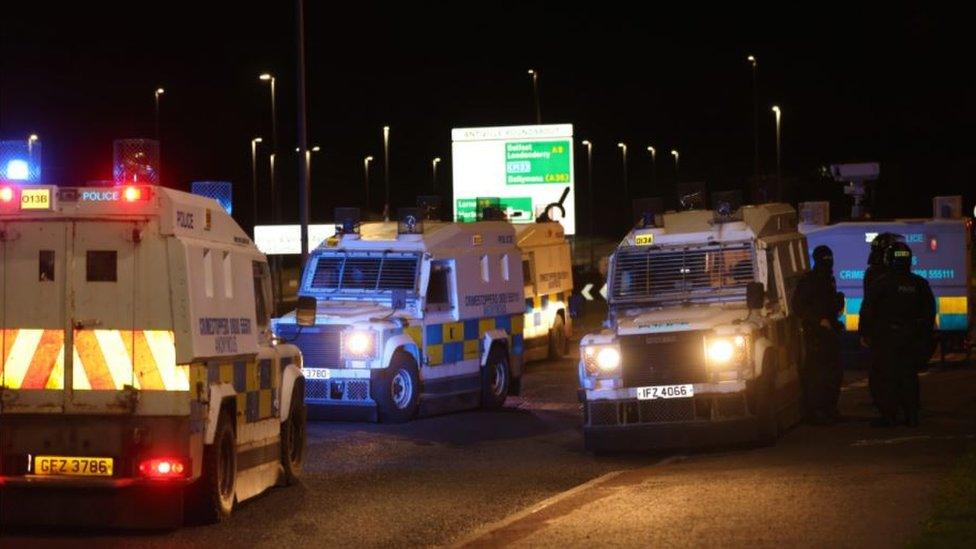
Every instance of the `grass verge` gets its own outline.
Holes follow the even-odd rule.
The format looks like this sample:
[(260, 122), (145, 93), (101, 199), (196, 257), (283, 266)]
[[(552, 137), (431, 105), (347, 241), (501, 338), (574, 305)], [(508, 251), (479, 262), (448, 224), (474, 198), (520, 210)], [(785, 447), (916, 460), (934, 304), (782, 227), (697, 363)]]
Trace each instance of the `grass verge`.
[(915, 548), (944, 547), (976, 547), (976, 450), (970, 450), (956, 465), (945, 480), (937, 494), (935, 504), (930, 516), (923, 525), (923, 532), (909, 546)]

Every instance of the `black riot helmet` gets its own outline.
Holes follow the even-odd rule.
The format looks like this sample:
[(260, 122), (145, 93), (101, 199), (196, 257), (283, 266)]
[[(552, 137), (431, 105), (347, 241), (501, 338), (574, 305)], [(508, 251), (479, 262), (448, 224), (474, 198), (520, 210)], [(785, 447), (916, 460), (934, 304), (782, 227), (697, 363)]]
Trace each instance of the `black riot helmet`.
[(868, 260), (868, 265), (881, 265), (885, 264), (886, 251), (893, 243), (902, 241), (903, 237), (897, 234), (888, 232), (884, 232), (877, 235), (871, 242), (871, 248)]
[(912, 264), (912, 252), (909, 246), (903, 242), (893, 242), (887, 249), (885, 253), (885, 265), (891, 270), (903, 272), (909, 272)]
[(813, 253), (814, 269), (821, 269), (829, 271), (833, 271), (833, 254), (831, 249), (825, 245), (819, 245), (814, 249)]

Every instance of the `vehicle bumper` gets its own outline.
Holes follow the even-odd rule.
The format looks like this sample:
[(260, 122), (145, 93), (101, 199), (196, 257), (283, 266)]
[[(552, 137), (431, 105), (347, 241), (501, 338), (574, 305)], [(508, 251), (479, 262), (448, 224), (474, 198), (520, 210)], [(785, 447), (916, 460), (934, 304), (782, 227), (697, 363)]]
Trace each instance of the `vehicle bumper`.
[[(185, 486), (200, 476), (202, 462), (203, 440), (202, 424), (187, 416), (71, 415), (7, 414), (0, 415), (0, 523), (5, 524), (152, 528), (176, 526), (182, 518), (182, 492)], [(41, 476), (32, 471), (31, 457), (38, 455), (107, 457), (113, 459), (113, 477)], [(182, 457), (191, 461), (191, 471), (187, 479), (148, 480), (138, 475), (138, 465), (144, 459), (162, 456)]]
[(377, 406), (370, 393), (371, 371), (362, 369), (321, 369), (325, 374), (315, 378), (306, 377), (306, 390), (305, 399), (309, 419), (316, 420), (349, 421), (378, 421)]
[(607, 389), (586, 391), (584, 395), (585, 419), (583, 429), (586, 448), (592, 451), (642, 451), (659, 449), (719, 446), (755, 440), (758, 435), (758, 420), (749, 412), (746, 400), (745, 381), (713, 384), (694, 384), (695, 396), (690, 398), (672, 399), (640, 400), (636, 399), (636, 388)]

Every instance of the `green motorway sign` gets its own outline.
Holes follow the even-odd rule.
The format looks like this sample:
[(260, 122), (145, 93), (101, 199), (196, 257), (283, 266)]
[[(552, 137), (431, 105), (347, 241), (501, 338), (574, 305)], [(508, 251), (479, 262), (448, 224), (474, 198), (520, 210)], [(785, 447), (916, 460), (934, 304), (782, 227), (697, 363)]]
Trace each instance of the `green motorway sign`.
[(559, 141), (505, 142), (506, 174), (506, 185), (543, 184), (565, 184), (570, 182), (570, 153), (571, 147), (568, 139)]
[[(530, 222), (534, 220), (532, 209), (532, 201), (531, 197), (503, 197), (497, 199), (499, 207), (508, 215), (510, 221), (515, 223), (526, 222)], [(460, 198), (456, 200), (456, 222), (473, 222), (477, 220), (478, 199), (474, 198)]]

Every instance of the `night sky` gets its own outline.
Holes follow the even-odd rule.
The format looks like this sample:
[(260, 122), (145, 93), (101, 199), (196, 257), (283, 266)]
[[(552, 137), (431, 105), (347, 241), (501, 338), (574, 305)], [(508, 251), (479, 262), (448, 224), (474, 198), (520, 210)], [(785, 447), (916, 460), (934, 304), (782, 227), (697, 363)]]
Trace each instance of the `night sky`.
[[(880, 161), (883, 167), (875, 202), (879, 216), (930, 216), (933, 194), (964, 194), (967, 211), (976, 199), (972, 183), (976, 111), (972, 32), (962, 15), (924, 7), (852, 8), (821, 3), (747, 11), (701, 5), (676, 11), (650, 4), (594, 3), (580, 8), (569, 2), (399, 3), (392, 7), (368, 2), (342, 3), (306, 0), (309, 142), (324, 149), (312, 158), (313, 221), (330, 219), (333, 206), (363, 205), (362, 159), (367, 153), (382, 158), (381, 126), (391, 125), (393, 204), (406, 205), (431, 189), (430, 161), (442, 156), (439, 193), (449, 192), (451, 127), (532, 123), (534, 115), (529, 67), (540, 71), (543, 122), (575, 124), (576, 138), (593, 140), (598, 221), (618, 219), (623, 206), (618, 140), (629, 144), (630, 183), (635, 196), (673, 194), (674, 172), (667, 150), (681, 150), (681, 180), (706, 181), (710, 190), (745, 188), (753, 169), (753, 109), (749, 53), (759, 58), (761, 146), (764, 172), (774, 170), (773, 102), (783, 107), (783, 174), (796, 180), (795, 199), (833, 199), (842, 216), (840, 186), (819, 177), (819, 166), (846, 161)], [(295, 136), (294, 5), (289, 1), (254, 3), (130, 3), (36, 9), (5, 5), (0, 16), (0, 139), (18, 139), (37, 132), (43, 141), (44, 182), (68, 185), (110, 177), (112, 139), (152, 135), (154, 89), (162, 85), (162, 151), (164, 184), (186, 189), (193, 180), (217, 179), (234, 181), (238, 219), (251, 225), (250, 137), (260, 135), (270, 142), (269, 96), (258, 74), (269, 70), (278, 76), (280, 183), (285, 221), (297, 220)], [(261, 162), (261, 222), (268, 222), (266, 156)], [(650, 187), (649, 143), (659, 149), (656, 189)], [(372, 176), (374, 197), (381, 196), (382, 166), (376, 163)], [(576, 179), (585, 190), (582, 147), (578, 146)], [(609, 237), (619, 237), (616, 226), (600, 223)]]

